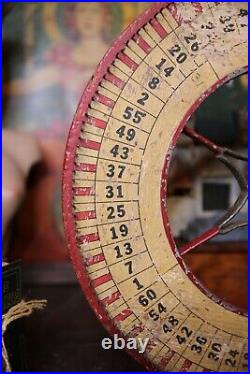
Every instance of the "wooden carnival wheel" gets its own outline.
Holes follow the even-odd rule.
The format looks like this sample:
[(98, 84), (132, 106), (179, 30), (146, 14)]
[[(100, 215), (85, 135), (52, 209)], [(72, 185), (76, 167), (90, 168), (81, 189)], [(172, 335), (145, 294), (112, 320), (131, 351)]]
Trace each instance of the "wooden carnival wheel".
[[(96, 314), (109, 331), (125, 337), (151, 338), (144, 355), (134, 352), (134, 356), (148, 368), (164, 371), (247, 371), (247, 317), (208, 292), (189, 271), (182, 258), (186, 252), (215, 235), (233, 228), (230, 221), (246, 200), (246, 183), (229, 162), (230, 157), (242, 157), (212, 143), (184, 127), (188, 119), (205, 99), (220, 86), (229, 80), (247, 71), (247, 3), (159, 3), (153, 6), (135, 21), (118, 39), (104, 57), (83, 94), (71, 127), (66, 148), (63, 184), (63, 204), (66, 233), (71, 257), (81, 286)], [(177, 248), (172, 237), (166, 207), (167, 173), (172, 151), (182, 130), (212, 150), (237, 179), (241, 188), (239, 199), (225, 217), (210, 230), (184, 247)]]

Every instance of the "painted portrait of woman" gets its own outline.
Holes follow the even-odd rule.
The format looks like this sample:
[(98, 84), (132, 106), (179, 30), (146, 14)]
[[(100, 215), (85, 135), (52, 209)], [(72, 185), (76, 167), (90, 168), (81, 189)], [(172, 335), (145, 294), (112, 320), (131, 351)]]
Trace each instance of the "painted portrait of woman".
[(61, 174), (66, 137), (79, 100), (86, 84), (91, 77), (97, 65), (119, 33), (141, 13), (150, 3), (109, 3), (95, 2), (55, 3), (21, 3), (13, 5), (3, 21), (4, 69), (3, 96), (4, 100), (3, 122), (5, 127), (32, 133), (39, 139), (48, 173), (33, 189), (24, 203), (24, 208), (18, 219), (16, 226), (18, 240), (15, 244), (19, 256), (28, 261), (46, 260), (51, 261), (63, 260), (67, 258), (66, 249), (63, 239), (63, 234), (60, 201), (61, 179)]
[[(10, 24), (6, 31), (5, 44), (10, 46), (8, 60), (11, 66), (7, 68), (8, 72), (3, 89), (5, 99), (8, 103), (5, 114), (5, 122), (7, 126), (21, 127), (35, 132), (40, 136), (64, 137), (80, 96), (85, 85), (90, 78), (97, 64), (103, 56), (114, 39), (137, 15), (146, 4), (140, 3), (104, 3), (94, 2), (84, 3), (77, 3), (23, 4), (16, 7), (9, 15), (5, 25)], [(18, 119), (18, 125), (15, 118), (16, 108), (22, 106)], [(16, 47), (20, 51), (20, 55), (16, 56)], [(15, 45), (15, 49), (11, 50), (12, 45)], [(16, 24), (15, 19), (20, 20)], [(10, 30), (10, 26), (16, 30)]]

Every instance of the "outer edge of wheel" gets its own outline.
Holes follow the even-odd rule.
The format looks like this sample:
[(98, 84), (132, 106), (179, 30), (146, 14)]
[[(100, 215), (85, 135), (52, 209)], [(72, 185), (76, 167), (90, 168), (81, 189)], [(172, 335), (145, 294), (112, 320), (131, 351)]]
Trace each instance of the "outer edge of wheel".
[[(124, 48), (126, 43), (133, 37), (133, 35), (161, 10), (166, 3), (161, 2), (152, 6), (136, 19), (116, 40), (98, 65), (96, 70), (92, 78), (87, 85), (80, 100), (79, 104), (70, 129), (66, 145), (64, 159), (62, 185), (62, 201), (64, 228), (70, 257), (74, 267), (78, 280), (85, 295), (88, 301), (98, 318), (106, 329), (111, 334), (115, 334), (126, 339), (115, 326), (112, 319), (108, 315), (104, 307), (100, 302), (92, 287), (90, 287), (90, 280), (86, 271), (78, 250), (74, 232), (75, 232), (72, 203), (72, 170), (73, 170), (76, 145), (80, 132), (81, 123), (79, 118), (87, 111), (89, 103), (102, 79), (118, 53)], [(149, 371), (156, 371), (157, 369), (150, 361), (136, 351), (127, 350), (127, 352)]]
[(231, 74), (228, 75), (218, 81), (213, 85), (200, 97), (194, 103), (187, 112), (180, 123), (175, 133), (167, 154), (166, 155), (163, 170), (162, 168), (161, 185), (160, 197), (161, 199), (161, 210), (163, 222), (165, 230), (167, 236), (173, 252), (178, 262), (182, 269), (185, 273), (192, 281), (196, 285), (199, 290), (216, 303), (226, 309), (240, 315), (247, 317), (247, 311), (237, 307), (225, 301), (220, 297), (217, 296), (207, 289), (192, 272), (187, 266), (181, 255), (179, 253), (174, 240), (169, 222), (169, 218), (167, 210), (167, 206), (163, 202), (167, 195), (168, 179), (168, 172), (171, 161), (172, 151), (175, 147), (183, 129), (191, 116), (198, 109), (202, 103), (220, 87), (229, 81), (247, 72), (248, 70), (248, 66), (245, 66)]
[[(104, 307), (99, 300), (94, 290), (91, 286), (89, 277), (85, 269), (84, 264), (79, 252), (75, 238), (75, 234), (74, 217), (72, 203), (72, 172), (74, 165), (74, 161), (77, 141), (79, 137), (80, 131), (82, 125), (81, 118), (87, 112), (88, 106), (106, 72), (118, 54), (137, 31), (153, 18), (166, 4), (161, 2), (150, 7), (129, 26), (113, 44), (99, 64), (92, 78), (87, 85), (80, 100), (79, 104), (70, 129), (66, 145), (63, 169), (62, 190), (62, 199), (64, 228), (70, 256), (79, 282), (86, 298), (100, 321), (110, 334), (115, 334), (126, 339), (114, 324), (113, 320), (109, 317)], [(203, 293), (209, 293), (209, 297), (222, 306), (233, 311), (233, 307), (225, 303), (215, 296), (211, 297), (211, 293), (207, 290), (201, 284), (191, 272), (187, 268), (177, 252), (168, 223), (168, 217), (165, 205), (162, 202), (161, 206), (163, 222), (168, 239), (180, 265), (185, 272)], [(188, 119), (203, 101), (219, 87), (227, 81), (247, 71), (247, 66), (241, 70), (234, 73), (217, 82), (210, 90), (203, 95), (202, 100), (198, 99), (185, 115), (174, 135), (172, 145), (175, 145), (180, 134)], [(126, 351), (147, 369), (151, 371), (156, 371), (157, 367), (136, 351)], [(162, 171), (162, 187), (160, 192), (161, 197), (165, 190), (167, 173), (166, 164)], [(235, 311), (240, 314), (240, 309)]]

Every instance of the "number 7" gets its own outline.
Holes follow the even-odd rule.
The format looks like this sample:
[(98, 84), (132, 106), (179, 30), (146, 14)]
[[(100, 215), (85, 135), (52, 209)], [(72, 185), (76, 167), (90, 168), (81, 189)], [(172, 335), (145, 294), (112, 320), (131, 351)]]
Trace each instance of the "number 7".
[(128, 267), (128, 273), (131, 274), (133, 273), (132, 266), (132, 261), (129, 261), (123, 264)]

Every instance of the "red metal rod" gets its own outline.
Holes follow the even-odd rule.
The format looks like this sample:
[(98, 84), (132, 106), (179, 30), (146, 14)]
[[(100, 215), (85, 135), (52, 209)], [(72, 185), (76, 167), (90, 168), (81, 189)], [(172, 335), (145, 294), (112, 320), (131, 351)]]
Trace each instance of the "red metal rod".
[(178, 249), (180, 254), (180, 255), (184, 255), (193, 249), (200, 245), (209, 240), (218, 234), (219, 234), (219, 227), (212, 227), (214, 228), (210, 229), (194, 239), (189, 242)]
[(207, 138), (201, 135), (191, 128), (190, 128), (186, 126), (183, 131), (186, 135), (197, 141), (202, 144), (216, 154), (224, 154), (225, 149), (224, 148), (217, 145)]
[(184, 133), (191, 138), (202, 144), (211, 151), (217, 155), (223, 155), (225, 154), (231, 157), (244, 161), (248, 161), (248, 160), (247, 156), (242, 155), (232, 150), (225, 147), (221, 147), (202, 135), (201, 135), (191, 128), (190, 128), (186, 126), (183, 130)]
[(179, 249), (179, 253), (183, 255), (220, 233), (223, 234), (228, 232), (236, 228), (244, 226), (248, 223), (246, 222), (235, 222), (232, 224), (228, 224), (235, 216), (241, 209), (245, 203), (247, 199), (247, 193), (248, 189), (247, 182), (243, 176), (236, 168), (231, 162), (228, 158), (224, 157), (224, 155), (228, 155), (234, 158), (241, 159), (239, 160), (247, 161), (247, 156), (241, 155), (227, 148), (221, 147), (217, 145), (205, 137), (201, 135), (191, 128), (185, 127), (183, 131), (186, 135), (202, 144), (214, 153), (216, 154), (216, 158), (225, 164), (229, 169), (238, 182), (241, 189), (241, 192), (238, 198), (234, 204), (217, 224), (215, 227), (207, 231), (201, 235), (192, 240), (188, 243), (183, 246)]

